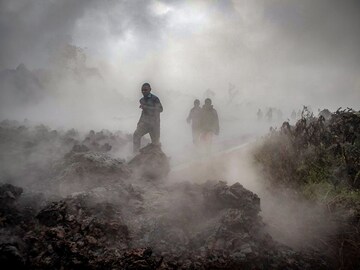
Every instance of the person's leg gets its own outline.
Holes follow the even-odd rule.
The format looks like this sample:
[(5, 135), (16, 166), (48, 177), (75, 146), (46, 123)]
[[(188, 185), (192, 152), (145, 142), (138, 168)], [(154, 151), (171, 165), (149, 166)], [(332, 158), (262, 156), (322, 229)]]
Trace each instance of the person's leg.
[(213, 132), (209, 132), (208, 137), (209, 148), (208, 149), (209, 153), (211, 153), (212, 149), (212, 145), (213, 137), (214, 133)]
[(196, 145), (200, 144), (199, 143), (200, 137), (200, 129), (198, 128), (193, 127), (192, 130), (193, 143)]
[(206, 148), (206, 132), (202, 131), (200, 131), (199, 138), (199, 142), (198, 140), (199, 144), (198, 143), (199, 147), (199, 150), (201, 155), (204, 155), (206, 151), (205, 152)]
[(148, 133), (149, 131), (149, 130), (146, 124), (139, 122), (135, 131), (133, 135), (133, 152), (136, 153), (139, 151), (141, 144), (141, 137)]
[(212, 132), (207, 132), (205, 135), (205, 141), (206, 153), (209, 154), (211, 153), (212, 144), (212, 140), (213, 134)]
[(160, 123), (155, 123), (150, 130), (150, 135), (152, 143), (152, 144), (159, 145), (160, 141)]

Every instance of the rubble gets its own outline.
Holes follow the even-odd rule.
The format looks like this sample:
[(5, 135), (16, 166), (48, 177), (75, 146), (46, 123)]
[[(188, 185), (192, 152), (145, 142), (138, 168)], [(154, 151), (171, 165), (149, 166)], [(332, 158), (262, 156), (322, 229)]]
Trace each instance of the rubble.
[(2, 186), (0, 186), (0, 205), (6, 205), (17, 200), (19, 198), (23, 191), (23, 189), (19, 187), (16, 187), (10, 184), (6, 184)]
[(149, 144), (145, 147), (140, 149), (140, 153), (127, 163), (129, 166), (137, 171), (142, 177), (152, 179), (161, 179), (168, 175), (170, 171), (170, 166), (169, 159), (164, 153), (161, 149), (160, 145)]
[(91, 155), (99, 154), (99, 156), (107, 154), (110, 159), (114, 154), (123, 151), (133, 142), (129, 136), (120, 132), (112, 132), (105, 130), (97, 132), (91, 131), (86, 136), (74, 129), (66, 130), (54, 130), (44, 125), (33, 125), (27, 120), (21, 122), (5, 120), (0, 123), (0, 162), (2, 165), (0, 168), (0, 180), (4, 182), (9, 182), (20, 185), (25, 188), (29, 187), (33, 190), (44, 192), (48, 192), (48, 185), (43, 184), (56, 176), (57, 171), (65, 156), (70, 153), (76, 157), (75, 153), (87, 153)]
[[(240, 184), (236, 183), (229, 187), (225, 182), (221, 181), (209, 189), (204, 188), (204, 195), (208, 203), (211, 207), (232, 208), (241, 209), (246, 212), (249, 216), (256, 214), (260, 211), (260, 199), (257, 195), (252, 193), (248, 191)], [(211, 204), (216, 204), (212, 207)]]
[[(168, 183), (159, 179), (165, 180), (170, 168), (169, 159), (158, 145), (148, 145), (128, 163), (94, 147), (81, 144), (77, 138), (64, 155), (53, 160), (40, 180), (44, 193), (35, 192), (27, 187), (18, 187), (8, 184), (0, 185), (0, 264), (23, 269), (240, 269), (327, 269), (331, 268), (320, 254), (310, 251), (305, 253), (297, 252), (274, 241), (264, 230), (265, 226), (260, 215), (260, 200), (258, 196), (246, 189), (239, 182), (229, 185), (223, 181), (211, 181), (201, 184), (184, 182), (178, 183)], [(50, 136), (62, 136), (40, 127), (37, 133), (46, 138)], [(74, 131), (69, 131), (66, 138), (74, 140), (79, 135)], [(102, 133), (98, 140), (103, 140), (107, 133)]]
[(105, 264), (104, 259), (104, 254), (113, 253), (114, 257), (118, 249), (121, 250), (128, 248), (129, 242), (129, 231), (122, 218), (121, 211), (113, 205), (108, 203), (95, 203), (88, 198), (80, 196), (52, 203), (40, 211), (36, 216), (39, 221), (39, 225), (41, 230), (40, 234), (35, 231), (31, 231), (26, 234), (25, 240), (29, 245), (30, 249), (27, 253), (40, 255), (32, 258), (30, 263), (41, 268), (47, 268), (58, 269), (62, 267), (69, 268), (80, 266), (84, 267), (89, 267), (94, 264)]
[[(231, 269), (235, 268), (256, 269), (329, 269), (322, 257), (317, 254), (296, 252), (273, 241), (263, 230), (264, 225), (259, 215), (259, 198), (238, 183), (230, 186), (223, 182), (209, 182), (202, 185), (185, 185), (182, 190), (196, 194), (196, 201), (186, 200), (180, 203), (180, 208), (188, 211), (162, 212), (159, 205), (159, 213), (151, 211), (148, 205), (157, 202), (145, 200), (147, 191), (143, 190), (145, 194), (139, 201), (145, 209), (141, 212), (128, 211), (132, 203), (122, 205), (104, 201), (100, 202), (89, 193), (81, 193), (58, 201), (50, 202), (38, 212), (33, 214), (30, 222), (22, 225), (20, 230), (11, 232), (12, 236), (21, 239), (18, 243), (4, 242), (4, 236), (0, 248), (0, 257), (3, 262), (11, 258), (11, 265), (22, 265), (26, 268), (51, 269), (70, 269), (77, 268), (95, 269), (110, 268), (133, 269)], [(171, 191), (169, 195), (164, 189), (163, 197), (168, 195), (176, 200)], [(249, 207), (242, 207), (249, 203)], [(163, 200), (159, 196), (157, 200)], [(136, 225), (140, 222), (141, 226)]]
[(88, 148), (88, 150), (95, 152), (108, 152), (112, 150), (115, 151), (119, 151), (123, 148), (130, 142), (132, 138), (123, 134), (120, 132), (113, 133), (107, 130), (103, 130), (98, 132), (92, 130), (86, 135), (85, 139), (81, 142), (80, 146), (83, 148)]

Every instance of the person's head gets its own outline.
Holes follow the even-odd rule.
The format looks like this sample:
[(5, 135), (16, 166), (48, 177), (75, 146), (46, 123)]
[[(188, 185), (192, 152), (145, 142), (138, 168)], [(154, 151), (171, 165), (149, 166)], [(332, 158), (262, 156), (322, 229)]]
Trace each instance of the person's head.
[(151, 87), (149, 83), (144, 83), (142, 86), (141, 90), (144, 97), (148, 96), (149, 95), (151, 91)]
[(210, 106), (212, 103), (212, 102), (210, 98), (206, 98), (205, 100), (205, 104), (206, 106)]
[(194, 106), (196, 107), (200, 106), (200, 100), (199, 99), (195, 99), (194, 102)]

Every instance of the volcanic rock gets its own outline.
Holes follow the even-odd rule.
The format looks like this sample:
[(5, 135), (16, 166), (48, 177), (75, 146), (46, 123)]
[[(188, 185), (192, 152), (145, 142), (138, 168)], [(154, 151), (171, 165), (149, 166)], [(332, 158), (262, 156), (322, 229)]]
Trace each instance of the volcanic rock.
[(161, 145), (149, 144), (145, 147), (139, 150), (141, 152), (128, 162), (129, 166), (140, 175), (145, 178), (152, 179), (161, 179), (168, 175), (170, 168), (169, 159), (161, 149)]

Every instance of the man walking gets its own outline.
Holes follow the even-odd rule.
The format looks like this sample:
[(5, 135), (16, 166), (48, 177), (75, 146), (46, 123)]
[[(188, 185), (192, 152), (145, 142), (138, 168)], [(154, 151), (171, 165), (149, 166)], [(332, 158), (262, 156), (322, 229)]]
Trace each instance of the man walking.
[(151, 87), (149, 83), (144, 83), (141, 89), (143, 96), (140, 100), (140, 104), (139, 108), (142, 109), (141, 116), (137, 125), (137, 129), (135, 131), (133, 135), (133, 150), (135, 154), (139, 151), (141, 143), (141, 139), (145, 134), (149, 133), (151, 138), (152, 144), (159, 145), (160, 133), (160, 114), (163, 110), (162, 105), (158, 97), (151, 93)]
[(187, 123), (190, 123), (191, 121), (192, 128), (192, 132), (193, 142), (196, 146), (197, 145), (199, 141), (200, 131), (200, 118), (201, 112), (200, 101), (197, 99), (196, 98), (194, 102), (194, 106), (190, 111), (189, 115), (187, 118)]
[(217, 112), (213, 107), (212, 102), (210, 98), (206, 98), (208, 99), (205, 99), (205, 103), (201, 111), (200, 123), (201, 133), (200, 138), (202, 142), (205, 145), (207, 153), (211, 151), (211, 147), (213, 134), (218, 135), (219, 135), (219, 121)]

